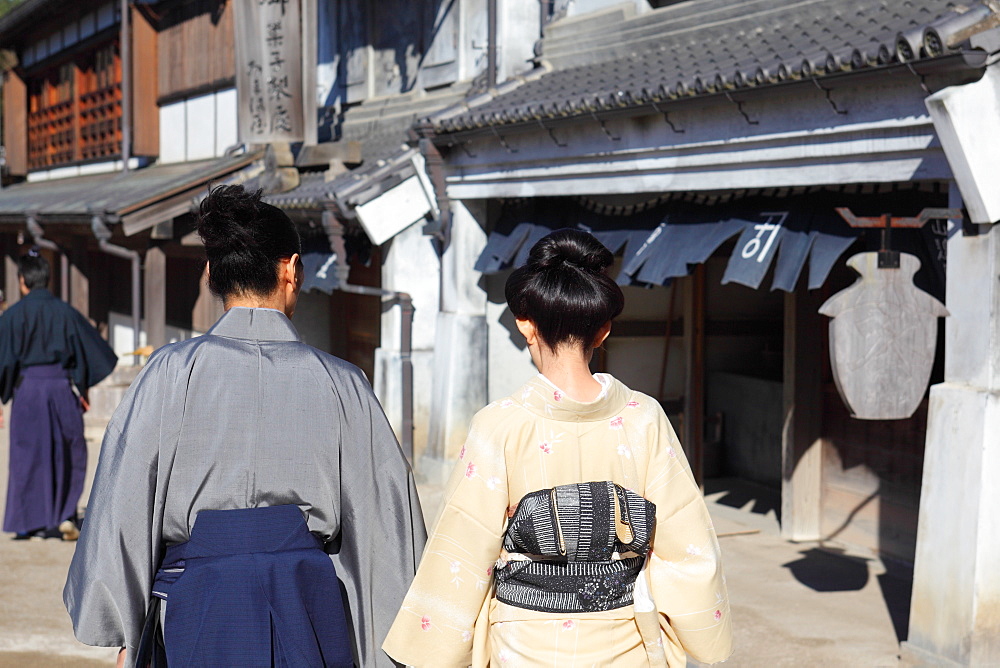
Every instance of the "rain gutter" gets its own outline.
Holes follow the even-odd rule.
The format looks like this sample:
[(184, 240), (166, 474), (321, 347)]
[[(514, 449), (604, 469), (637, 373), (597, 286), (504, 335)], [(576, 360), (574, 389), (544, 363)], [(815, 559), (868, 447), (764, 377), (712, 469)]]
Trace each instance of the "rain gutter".
[[(133, 339), (133, 350), (140, 349), (141, 307), (141, 255), (136, 251), (109, 243), (113, 234), (106, 224), (104, 215), (94, 213), (91, 220), (91, 229), (98, 242), (100, 250), (110, 255), (131, 261), (132, 277), (132, 289), (131, 300)], [(137, 353), (134, 357), (134, 364), (139, 365), (140, 357)]]

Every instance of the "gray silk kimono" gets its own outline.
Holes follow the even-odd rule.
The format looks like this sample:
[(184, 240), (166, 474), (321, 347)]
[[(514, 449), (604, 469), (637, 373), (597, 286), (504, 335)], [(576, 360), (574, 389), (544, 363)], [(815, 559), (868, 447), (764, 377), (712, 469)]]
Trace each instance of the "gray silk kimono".
[(356, 367), (302, 343), (290, 321), (279, 310), (236, 308), (229, 310), (205, 336), (168, 346), (154, 354), (124, 397), (107, 430), (82, 533), (68, 575), (63, 597), (79, 640), (94, 646), (127, 646), (131, 665), (151, 593), (151, 586), (166, 545), (187, 541), (199, 511), (296, 504), (306, 513), (309, 530), (324, 540), (344, 587), (357, 664), (363, 666), (394, 666), (380, 647), (414, 575), (427, 536), (411, 472), (377, 400), (363, 374)]

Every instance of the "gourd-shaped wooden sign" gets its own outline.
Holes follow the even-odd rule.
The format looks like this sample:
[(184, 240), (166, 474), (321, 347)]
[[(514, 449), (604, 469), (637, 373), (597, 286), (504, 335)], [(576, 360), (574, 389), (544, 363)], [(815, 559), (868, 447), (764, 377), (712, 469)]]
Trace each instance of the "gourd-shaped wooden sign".
[(937, 318), (949, 315), (943, 303), (914, 286), (912, 279), (921, 266), (919, 259), (912, 255), (900, 253), (899, 269), (878, 268), (878, 252), (854, 254), (846, 263), (861, 275), (852, 286), (834, 295), (823, 304), (818, 312), (832, 318), (829, 331), (831, 361), (835, 383), (844, 402), (856, 419), (904, 419), (910, 417), (920, 404), (928, 384), (936, 350)]

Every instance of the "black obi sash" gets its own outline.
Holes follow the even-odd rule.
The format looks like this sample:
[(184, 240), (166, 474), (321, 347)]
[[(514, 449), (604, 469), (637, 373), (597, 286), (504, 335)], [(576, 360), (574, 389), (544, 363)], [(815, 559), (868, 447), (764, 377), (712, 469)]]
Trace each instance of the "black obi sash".
[(608, 480), (559, 486), (530, 493), (523, 497), (508, 525), (503, 544), (506, 553), (530, 555), (530, 559), (513, 559), (499, 563), (495, 571), (496, 599), (509, 605), (545, 612), (563, 613), (605, 611), (632, 605), (635, 582), (649, 550), (655, 523), (655, 504)]

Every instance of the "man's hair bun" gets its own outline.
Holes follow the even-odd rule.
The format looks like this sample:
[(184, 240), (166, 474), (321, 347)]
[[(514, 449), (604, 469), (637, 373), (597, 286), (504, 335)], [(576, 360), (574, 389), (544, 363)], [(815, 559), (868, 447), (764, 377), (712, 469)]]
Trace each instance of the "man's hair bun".
[(255, 246), (252, 228), (255, 222), (259, 220), (262, 202), (261, 197), (262, 191), (248, 192), (240, 186), (218, 186), (201, 202), (198, 231), (207, 252), (219, 252), (226, 253), (246, 250), (255, 251)]
[(298, 233), (292, 221), (279, 209), (262, 201), (262, 191), (247, 192), (241, 185), (223, 185), (213, 189), (200, 205), (198, 232), (204, 244), (209, 265), (209, 288), (224, 300), (227, 296), (248, 294), (263, 295), (270, 294), (278, 286), (277, 262), (302, 252)]

